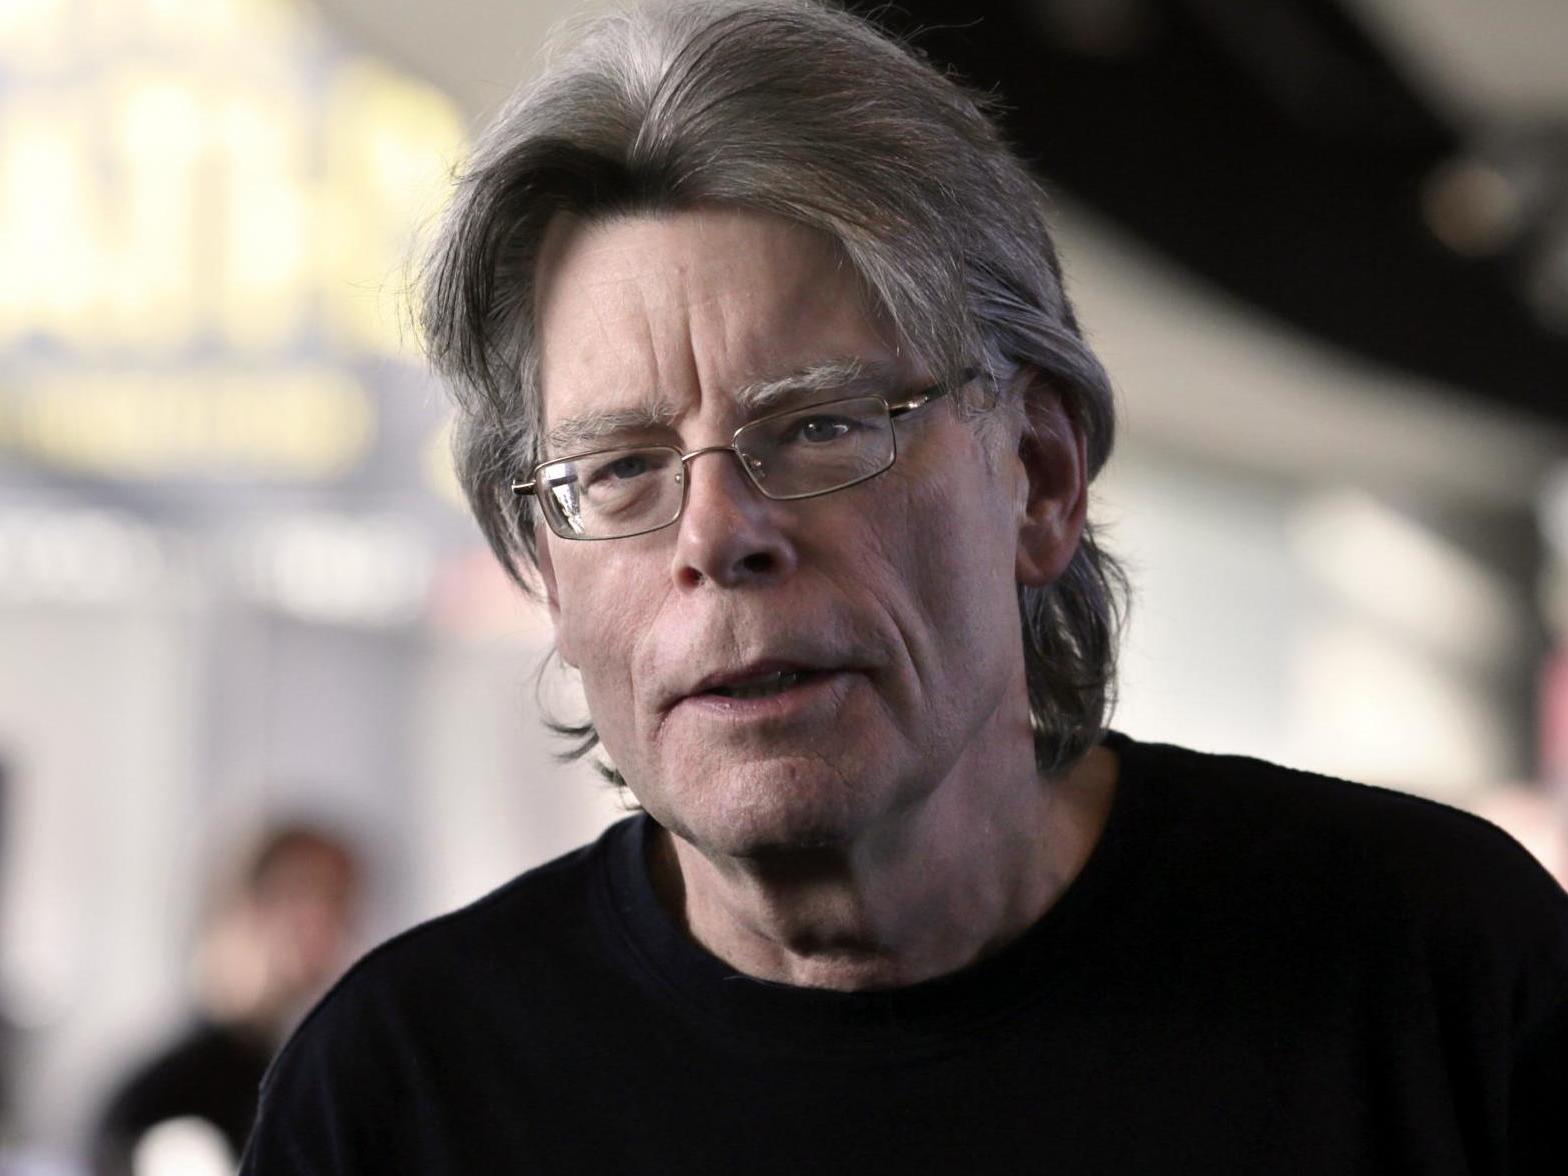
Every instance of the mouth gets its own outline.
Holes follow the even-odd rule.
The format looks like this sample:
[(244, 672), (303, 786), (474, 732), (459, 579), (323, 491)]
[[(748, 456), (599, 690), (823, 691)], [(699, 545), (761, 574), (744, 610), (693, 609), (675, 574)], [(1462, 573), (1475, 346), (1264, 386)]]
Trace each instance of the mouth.
[(694, 693), (745, 700), (769, 697), (791, 689), (809, 680), (821, 677), (826, 671), (805, 669), (795, 670), (782, 670), (761, 674), (735, 682), (717, 684)]
[(771, 661), (710, 674), (673, 698), (666, 710), (695, 706), (706, 711), (732, 715), (772, 713), (782, 707), (788, 709), (813, 697), (823, 688), (843, 679), (849, 671), (843, 667)]

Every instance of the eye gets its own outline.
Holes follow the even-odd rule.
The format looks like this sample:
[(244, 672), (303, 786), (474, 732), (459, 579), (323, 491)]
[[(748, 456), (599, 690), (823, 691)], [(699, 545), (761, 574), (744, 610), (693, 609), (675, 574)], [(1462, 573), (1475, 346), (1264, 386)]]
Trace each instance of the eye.
[(653, 465), (649, 455), (644, 453), (624, 453), (597, 464), (584, 471), (583, 482), (590, 487), (598, 489), (608, 488), (635, 480), (650, 472)]
[(649, 471), (649, 462), (647, 456), (642, 454), (631, 454), (617, 458), (601, 471), (601, 476), (616, 479), (631, 479)]
[(785, 440), (819, 444), (840, 439), (852, 431), (853, 423), (843, 417), (820, 415), (816, 415), (797, 420), (789, 431)]

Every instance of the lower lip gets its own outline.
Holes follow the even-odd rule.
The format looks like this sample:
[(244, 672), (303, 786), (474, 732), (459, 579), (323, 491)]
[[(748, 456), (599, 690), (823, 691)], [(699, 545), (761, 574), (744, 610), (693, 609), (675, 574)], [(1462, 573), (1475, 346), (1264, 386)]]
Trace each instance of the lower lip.
[(709, 693), (688, 696), (677, 703), (676, 711), (690, 713), (707, 718), (737, 721), (751, 721), (788, 718), (839, 699), (855, 674), (851, 671), (814, 672), (788, 688), (758, 697), (745, 698)]

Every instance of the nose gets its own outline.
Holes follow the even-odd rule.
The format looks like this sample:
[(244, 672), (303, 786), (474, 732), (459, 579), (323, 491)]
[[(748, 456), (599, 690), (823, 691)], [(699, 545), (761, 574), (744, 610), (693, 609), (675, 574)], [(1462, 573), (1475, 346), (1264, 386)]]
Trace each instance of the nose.
[(797, 559), (794, 546), (781, 524), (780, 512), (785, 505), (765, 498), (743, 474), (733, 449), (717, 448), (696, 451), (685, 463), (686, 503), (677, 527), (678, 534), (671, 570), (679, 587), (692, 589), (705, 583), (725, 587), (758, 585), (782, 579), (794, 569)]

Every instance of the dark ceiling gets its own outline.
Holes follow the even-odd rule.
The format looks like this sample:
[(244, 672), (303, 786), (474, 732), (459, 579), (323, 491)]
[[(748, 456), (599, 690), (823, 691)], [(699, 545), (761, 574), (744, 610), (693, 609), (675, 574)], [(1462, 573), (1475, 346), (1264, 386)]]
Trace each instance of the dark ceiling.
[(1051, 185), (1097, 208), (1136, 235), (1238, 298), (1373, 361), (1451, 386), (1463, 394), (1555, 422), (1568, 422), (1568, 292), (1552, 285), (1568, 271), (1568, 139), (1549, 127), (1509, 155), (1481, 156), (1397, 70), (1382, 47), (1334, 0), (1002, 0), (980, 5), (943, 0), (904, 0), (873, 15), (1002, 103), (1009, 134)]

